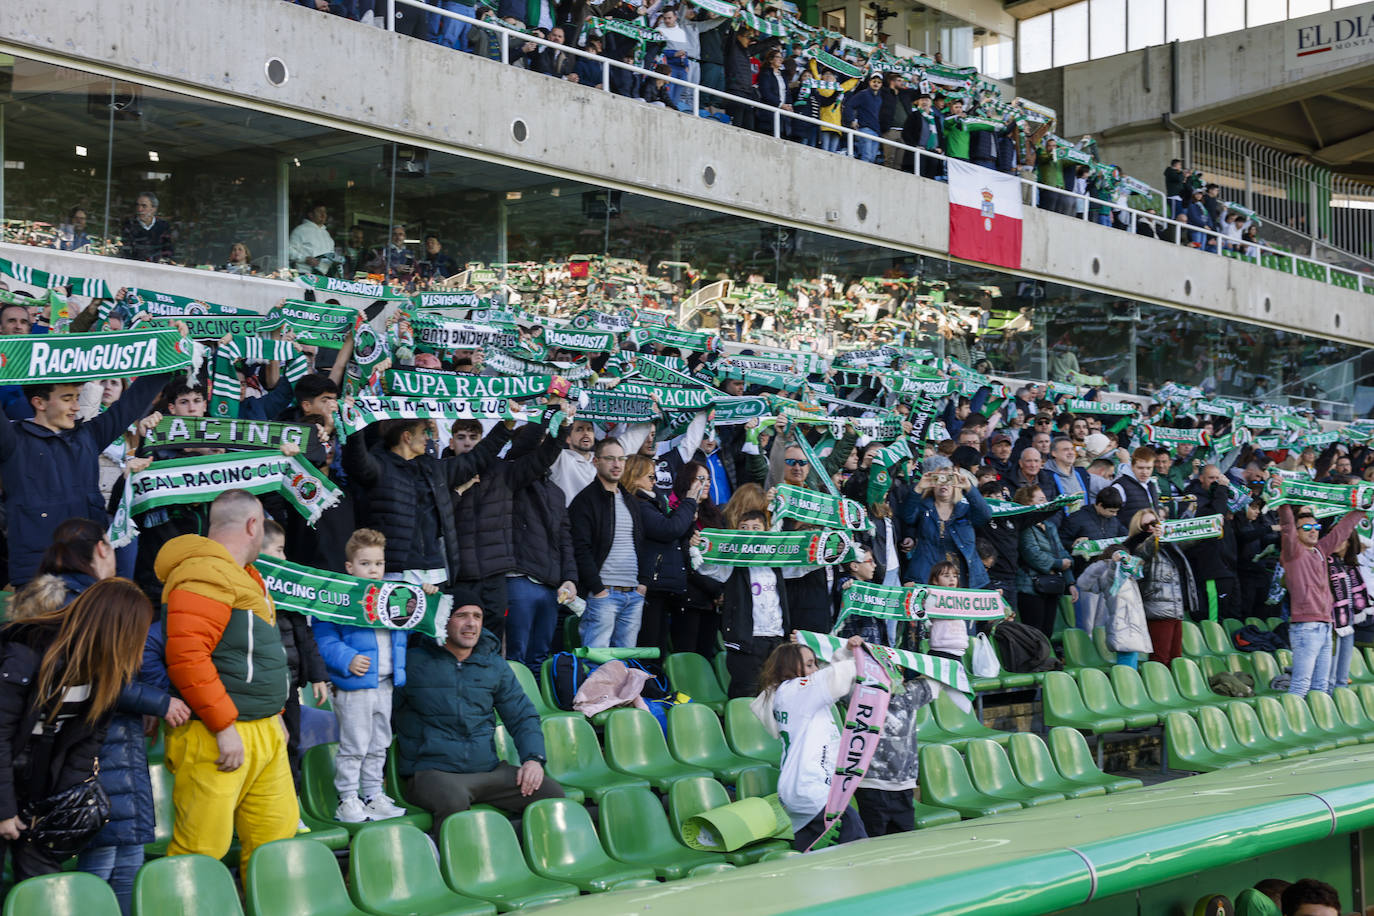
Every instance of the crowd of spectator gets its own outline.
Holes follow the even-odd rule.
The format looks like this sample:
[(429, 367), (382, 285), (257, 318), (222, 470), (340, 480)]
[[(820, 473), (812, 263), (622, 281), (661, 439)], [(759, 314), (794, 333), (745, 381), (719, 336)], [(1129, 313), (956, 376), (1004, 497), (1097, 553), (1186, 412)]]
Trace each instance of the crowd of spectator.
[[(898, 347), (835, 355), (830, 366), (733, 364), (712, 334), (656, 325), (649, 311), (602, 337), (581, 333), (608, 317), (513, 313), (520, 341), (477, 347), (415, 342), (424, 308), (395, 300), (372, 302), (359, 316), (392, 343), (390, 366), (440, 384), (488, 383), (512, 375), (565, 376), (584, 389), (579, 395), (560, 378), (519, 410), (439, 401), (436, 416), (402, 414), (351, 429), (343, 421), (359, 404), (385, 408), (384, 366), (361, 367), (354, 336), (306, 346), (280, 328), (245, 358), (243, 343), (227, 382), (213, 354), (190, 376), (181, 370), (82, 383), (59, 374), (0, 389), (0, 480), (4, 480), (7, 524), (4, 579), (18, 589), (0, 635), (0, 840), (12, 852), (16, 878), (55, 871), (63, 864), (53, 849), (27, 834), (34, 810), (93, 774), (97, 757), (108, 793), (123, 805), (99, 836), (85, 835), (82, 866), (109, 879), (126, 903), (145, 843), (152, 839), (142, 717), (161, 718), (175, 782), (171, 852), (224, 857), (236, 835), (244, 861), (262, 844), (300, 830), (293, 772), (299, 755), (300, 689), (332, 698), (340, 732), (336, 820), (380, 820), (402, 810), (385, 789), (382, 763), (390, 746), (407, 799), (443, 819), (482, 802), (514, 813), (562, 788), (546, 774), (540, 719), (506, 661), (537, 672), (559, 647), (569, 616), (584, 646), (725, 653), (731, 695), (821, 709), (790, 686), (816, 663), (789, 635), (831, 631), (854, 582), (995, 590), (1011, 618), (1049, 644), (1070, 604), (1085, 629), (1104, 624), (1118, 664), (1179, 656), (1182, 620), (1284, 615), (1291, 620), (1293, 694), (1348, 684), (1350, 650), (1374, 638), (1363, 579), (1371, 556), (1356, 531), (1360, 510), (1323, 522), (1321, 508), (1265, 505), (1284, 474), (1340, 485), (1374, 479), (1374, 452), (1364, 427), (1323, 436), (1310, 418), (1273, 406), (1258, 421), (1242, 403), (1218, 404), (1162, 379), (1156, 402), (1135, 413), (1108, 402), (1105, 389), (1031, 382), (1011, 391), (956, 359)], [(116, 546), (105, 531), (137, 483), (172, 460), (208, 470), (234, 456), (208, 444), (147, 443), (164, 418), (198, 421), (220, 400), (241, 417), (292, 422), (310, 432), (304, 445), (282, 444), (339, 498), (308, 525), (293, 504), (275, 495), (223, 487), (212, 502), (190, 502), (133, 512), (138, 534)], [(439, 641), (278, 613), (255, 564), (261, 556), (284, 559), (327, 574), (405, 583), (452, 606)], [(809, 523), (777, 517), (779, 488), (836, 492), (863, 506), (871, 521), (839, 563), (739, 567), (703, 559), (702, 533), (807, 530)], [(177, 316), (118, 318), (102, 301), (78, 307), (3, 292), (0, 344), (57, 340), (64, 332), (155, 327)], [(963, 660), (976, 628), (848, 617), (841, 633)], [(660, 371), (677, 381), (652, 385), (652, 417), (584, 416), (591, 393), (631, 391)], [(309, 211), (292, 249), (307, 268), (335, 255), (322, 208)], [(813, 792), (788, 793), (789, 771), (811, 780), (806, 760), (785, 767), (781, 790), (800, 838), (819, 835)], [(1163, 525), (1176, 519), (1215, 517), (1221, 533), (1176, 543)], [(161, 238), (154, 199), (141, 206), (136, 230), (155, 248)], [(492, 746), (498, 716), (518, 751), (518, 764), (503, 762)], [(716, 404), (758, 404), (752, 419), (715, 424)], [(808, 731), (805, 754), (832, 754), (829, 733)], [(852, 666), (815, 682), (842, 696)], [(676, 394), (700, 397), (696, 407), (672, 411), (662, 403)], [(537, 346), (547, 333), (604, 341)], [(904, 444), (910, 456), (875, 466), (885, 449)], [(399, 258), (404, 226), (376, 258)], [(930, 397), (905, 382), (940, 381)], [(1166, 444), (1160, 426), (1195, 443)], [(864, 827), (847, 821), (845, 839), (864, 835)]]

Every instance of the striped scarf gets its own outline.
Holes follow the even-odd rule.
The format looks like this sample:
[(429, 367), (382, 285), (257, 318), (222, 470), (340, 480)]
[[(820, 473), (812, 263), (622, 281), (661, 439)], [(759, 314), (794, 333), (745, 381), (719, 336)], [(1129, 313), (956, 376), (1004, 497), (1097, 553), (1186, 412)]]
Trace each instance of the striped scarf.
[(294, 384), (307, 374), (309, 367), (305, 356), (297, 351), (292, 342), (258, 337), (235, 337), (217, 348), (211, 373), (209, 414), (214, 417), (227, 418), (238, 416), (241, 397), (241, 387), (234, 365), (240, 359), (250, 363), (277, 361), (284, 363), (282, 371), (287, 380)]

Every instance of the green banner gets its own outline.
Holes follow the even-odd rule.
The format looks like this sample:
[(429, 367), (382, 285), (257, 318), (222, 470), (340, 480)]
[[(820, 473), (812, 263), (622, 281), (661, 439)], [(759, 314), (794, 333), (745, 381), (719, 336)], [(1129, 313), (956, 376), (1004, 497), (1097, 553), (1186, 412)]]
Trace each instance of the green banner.
[(513, 347), (519, 345), (519, 334), (513, 329), (481, 324), (449, 318), (435, 313), (421, 313), (413, 318), (411, 323), (417, 343), (444, 351), (456, 349), (476, 349), (488, 346)]
[(269, 311), (259, 330), (263, 332), (273, 331), (280, 327), (289, 327), (294, 330), (296, 339), (299, 343), (337, 349), (353, 330), (356, 317), (358, 313), (356, 309), (300, 300), (286, 300)]
[(645, 343), (651, 343), (660, 346), (705, 353), (720, 350), (720, 336), (707, 332), (698, 332), (666, 327), (641, 327), (630, 331), (627, 336), (628, 340), (636, 346), (641, 346)]
[(780, 484), (775, 488), (775, 494), (770, 509), (775, 527), (780, 527), (782, 522), (787, 519), (826, 528), (835, 528), (859, 531), (871, 529), (866, 510), (861, 504), (853, 500), (786, 484)]
[(50, 383), (77, 383), (119, 377), (166, 373), (190, 367), (196, 345), (175, 330), (157, 329), (108, 333), (19, 335), (0, 337), (0, 384), (15, 385)]
[(307, 448), (312, 430), (309, 426), (301, 424), (240, 419), (219, 419), (212, 417), (165, 416), (157, 425), (145, 435), (144, 448), (217, 448), (253, 450), (278, 449), (284, 444), (296, 445), (302, 452)]
[(846, 561), (852, 554), (852, 541), (845, 532), (832, 530), (766, 531), (760, 532), (719, 529), (702, 529), (697, 549), (705, 563), (728, 566), (777, 566), (836, 565)]
[(616, 335), (609, 332), (586, 330), (579, 330), (575, 328), (544, 328), (536, 333), (535, 339), (548, 349), (556, 349), (584, 353), (603, 353), (616, 349)]
[(424, 309), (434, 309), (457, 308), (476, 309), (484, 307), (486, 303), (475, 291), (459, 291), (422, 292), (411, 296), (411, 302), (415, 308)]
[(491, 376), (426, 371), (388, 370), (383, 376), (383, 387), (388, 394), (415, 399), (526, 399), (540, 397), (547, 394), (555, 378), (551, 375)]
[(446, 638), (447, 621), (452, 609), (452, 598), (442, 593), (427, 595), (420, 586), (402, 582), (362, 579), (345, 574), (326, 571), (262, 555), (254, 562), (278, 610), (291, 611), (338, 624), (388, 630), (415, 631), (442, 643)]
[(410, 296), (403, 290), (388, 285), (366, 280), (352, 280), (308, 274), (302, 274), (295, 279), (300, 285), (330, 293), (357, 296), (369, 299), (403, 301), (409, 300)]
[(300, 456), (287, 457), (276, 451), (254, 451), (227, 455), (209, 455), (154, 462), (146, 469), (132, 475), (126, 489), (130, 495), (129, 514), (136, 515), (167, 506), (209, 502), (226, 490), (244, 489), (256, 494), (279, 493), (313, 526), (324, 511), (338, 502), (341, 497), (340, 489)]

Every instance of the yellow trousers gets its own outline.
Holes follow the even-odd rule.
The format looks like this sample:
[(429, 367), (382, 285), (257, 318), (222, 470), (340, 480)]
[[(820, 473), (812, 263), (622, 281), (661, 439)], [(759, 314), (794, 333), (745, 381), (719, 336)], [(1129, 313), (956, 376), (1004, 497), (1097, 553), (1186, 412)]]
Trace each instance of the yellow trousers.
[(295, 836), (300, 813), (288, 762), (285, 738), (276, 716), (235, 724), (244, 747), (244, 763), (234, 772), (220, 772), (215, 762), (220, 754), (215, 737), (203, 723), (196, 719), (172, 730), (166, 739), (165, 760), (174, 777), (173, 798), (175, 817), (168, 855), (199, 853), (219, 860), (228, 853), (236, 831), (241, 845), (240, 872), (244, 876), (253, 850), (267, 842)]

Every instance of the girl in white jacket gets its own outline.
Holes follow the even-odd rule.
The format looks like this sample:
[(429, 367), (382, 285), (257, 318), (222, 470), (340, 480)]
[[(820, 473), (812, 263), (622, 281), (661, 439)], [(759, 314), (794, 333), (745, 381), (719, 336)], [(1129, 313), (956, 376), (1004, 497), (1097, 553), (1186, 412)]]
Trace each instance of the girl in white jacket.
[[(792, 642), (776, 647), (765, 662), (759, 677), (760, 693), (750, 705), (754, 713), (784, 745), (778, 788), (780, 802), (791, 818), (795, 834), (794, 848), (804, 852), (823, 831), (823, 813), (836, 763), (841, 736), (831, 711), (834, 703), (848, 695), (853, 688), (856, 670), (852, 652), (864, 641), (855, 635), (835, 654), (830, 665), (819, 669), (812, 650)], [(842, 818), (838, 843), (867, 837), (861, 820), (852, 808), (847, 808)]]
[(1137, 583), (1139, 560), (1119, 547), (1103, 554), (1089, 564), (1076, 580), (1082, 597), (1089, 611), (1085, 616), (1094, 626), (1105, 625), (1108, 646), (1116, 652), (1116, 663), (1137, 668), (1140, 654), (1147, 655), (1153, 651), (1142, 599)]

